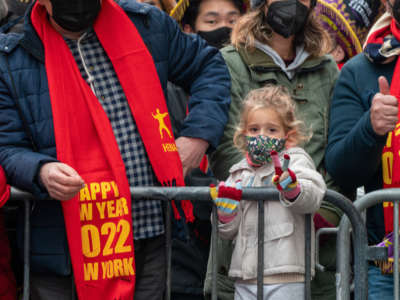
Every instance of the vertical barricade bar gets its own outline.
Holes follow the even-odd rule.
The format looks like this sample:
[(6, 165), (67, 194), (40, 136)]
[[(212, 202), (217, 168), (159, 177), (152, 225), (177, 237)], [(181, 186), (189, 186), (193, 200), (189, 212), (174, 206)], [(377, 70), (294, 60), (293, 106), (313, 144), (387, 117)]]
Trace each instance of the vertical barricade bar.
[[(340, 223), (337, 242), (338, 252), (338, 258), (337, 265), (338, 269), (337, 278), (337, 291), (339, 295), (344, 295), (347, 297), (337, 298), (338, 299), (350, 299), (349, 294), (349, 278), (344, 278), (350, 271), (349, 261), (350, 261), (350, 225), (348, 217), (343, 217)], [(389, 189), (379, 190), (368, 193), (353, 203), (356, 209), (360, 212), (368, 208), (378, 204), (382, 205), (383, 202), (393, 202), (397, 208), (394, 208), (394, 222), (398, 222), (398, 217), (396, 217), (396, 213), (398, 213), (398, 207), (395, 203), (399, 201), (400, 195), (400, 189), (396, 188), (391, 188)], [(357, 234), (355, 232), (352, 237), (357, 238)], [(363, 288), (367, 292), (367, 285)], [(374, 257), (369, 257), (370, 260), (374, 260)], [(396, 272), (393, 276), (395, 281)], [(358, 275), (356, 271), (355, 273), (356, 277)], [(395, 247), (395, 255), (397, 251)], [(343, 268), (339, 269), (340, 265)], [(379, 256), (377, 259), (381, 259)], [(366, 284), (369, 284), (367, 280)], [(393, 288), (395, 288), (394, 284)]]
[[(347, 223), (349, 219), (353, 228), (354, 238), (354, 264), (355, 286), (355, 293), (354, 300), (367, 300), (368, 282), (368, 275), (367, 252), (368, 248), (367, 235), (367, 231), (360, 213), (357, 210), (351, 201), (344, 196), (332, 190), (328, 190), (325, 196), (325, 200), (333, 204), (343, 211), (344, 211), (348, 218), (344, 217), (341, 223), (340, 227), (338, 236), (338, 253), (343, 250), (339, 242), (340, 240), (341, 231), (348, 233), (349, 227), (344, 228), (342, 222)], [(346, 261), (349, 257), (343, 259)], [(340, 277), (340, 273), (336, 276)]]
[(23, 290), (23, 300), (29, 300), (30, 292), (30, 201), (29, 199), (23, 199), (24, 207), (24, 252), (23, 250), (24, 256), (24, 274), (23, 285), (24, 283)]
[(394, 234), (394, 246), (394, 298), (395, 300), (399, 300), (399, 233), (398, 235), (399, 229), (399, 204), (398, 200), (394, 200)]
[(218, 262), (217, 255), (218, 233), (218, 220), (217, 209), (215, 205), (213, 205), (212, 210), (212, 221), (213, 219), (212, 226), (212, 247), (211, 251), (212, 259), (212, 295), (211, 293), (212, 300), (217, 300), (218, 296), (217, 277), (217, 268)]
[(257, 275), (257, 300), (263, 300), (263, 296), (264, 292), (263, 288), (264, 266), (264, 233), (265, 229), (264, 227), (265, 223), (264, 220), (265, 216), (264, 207), (264, 201), (262, 200), (258, 200), (258, 248), (257, 255), (258, 253)]
[(171, 286), (172, 264), (172, 241), (171, 214), (171, 205), (170, 201), (167, 201), (166, 206), (166, 226), (165, 224), (166, 231), (166, 258), (167, 262), (166, 279), (166, 294), (165, 298), (166, 300), (170, 300), (171, 298)]
[(304, 299), (306, 300), (310, 300), (311, 298), (311, 255), (312, 257), (311, 250), (311, 246), (312, 240), (311, 235), (312, 229), (311, 214), (306, 214), (305, 217), (305, 288)]

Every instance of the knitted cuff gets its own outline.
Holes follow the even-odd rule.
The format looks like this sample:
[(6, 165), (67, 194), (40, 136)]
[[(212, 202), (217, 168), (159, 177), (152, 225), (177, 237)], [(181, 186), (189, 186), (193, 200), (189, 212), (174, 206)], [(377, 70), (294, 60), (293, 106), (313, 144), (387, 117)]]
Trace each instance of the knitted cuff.
[(293, 200), (299, 195), (301, 190), (300, 185), (301, 184), (297, 184), (295, 188), (289, 191), (283, 191), (282, 193), (285, 198), (289, 200)]

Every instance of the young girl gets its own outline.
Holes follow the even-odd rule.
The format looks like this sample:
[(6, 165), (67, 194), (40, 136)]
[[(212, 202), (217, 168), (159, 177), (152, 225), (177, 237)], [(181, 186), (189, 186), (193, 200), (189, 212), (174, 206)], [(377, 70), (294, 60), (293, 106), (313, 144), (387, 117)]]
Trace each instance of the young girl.
[[(226, 182), (219, 185), (217, 198), (215, 200), (218, 210), (220, 235), (225, 239), (235, 240), (229, 275), (236, 279), (235, 288), (235, 300), (257, 299), (256, 279), (257, 275), (257, 201), (239, 201), (241, 196), (239, 182), (242, 187), (277, 187), (280, 192), (280, 201), (265, 201), (264, 268), (264, 299), (304, 299), (305, 263), (304, 214), (313, 213), (319, 208), (326, 189), (323, 178), (315, 169), (313, 161), (305, 151), (296, 145), (308, 139), (303, 129), (303, 123), (295, 118), (295, 105), (285, 88), (278, 86), (268, 86), (250, 92), (245, 100), (241, 115), (240, 123), (234, 138), (235, 145), (245, 154), (245, 158), (230, 169), (230, 175)], [(236, 182), (237, 189), (233, 194), (228, 192)], [(312, 257), (314, 257), (314, 247), (312, 247)], [(280, 160), (284, 161), (281, 167)]]

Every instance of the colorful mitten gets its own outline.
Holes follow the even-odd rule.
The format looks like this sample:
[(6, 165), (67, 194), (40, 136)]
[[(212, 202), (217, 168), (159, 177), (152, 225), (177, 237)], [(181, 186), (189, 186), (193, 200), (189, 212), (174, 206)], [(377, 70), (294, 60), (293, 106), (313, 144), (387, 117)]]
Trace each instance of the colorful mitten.
[(375, 263), (381, 270), (382, 274), (392, 274), (394, 270), (394, 239), (393, 232), (391, 232), (385, 237), (381, 243), (377, 244), (378, 247), (384, 247), (388, 248), (388, 259), (384, 261), (379, 260), (375, 261)]
[[(275, 170), (275, 174), (272, 179), (272, 182), (276, 185), (277, 189), (281, 192), (286, 199), (295, 199), (299, 194), (301, 189), (294, 172), (288, 168), (290, 161), (290, 157), (287, 153), (284, 156), (283, 166), (281, 164), (278, 153), (275, 151), (271, 151), (272, 160), (274, 164)], [(282, 179), (284, 176), (288, 176), (286, 178)]]
[(233, 217), (236, 213), (239, 202), (242, 196), (242, 188), (240, 182), (236, 183), (236, 187), (232, 186), (226, 186), (224, 182), (220, 182), (218, 186), (218, 190), (217, 192), (215, 186), (211, 185), (210, 188), (210, 193), (213, 200), (217, 207), (219, 216), (221, 221), (221, 215), (224, 220), (224, 217)]

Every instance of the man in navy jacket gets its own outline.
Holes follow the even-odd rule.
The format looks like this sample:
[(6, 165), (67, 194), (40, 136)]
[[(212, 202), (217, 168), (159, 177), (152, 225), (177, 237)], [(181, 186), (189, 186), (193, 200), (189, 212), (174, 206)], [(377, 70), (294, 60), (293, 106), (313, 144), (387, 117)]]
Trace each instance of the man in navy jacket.
[[(398, 58), (399, 50), (382, 49), (386, 46), (390, 47), (397, 44), (386, 42), (379, 48), (366, 46), (364, 52), (356, 56), (347, 62), (342, 69), (335, 87), (331, 106), (328, 143), (325, 160), (327, 170), (345, 190), (354, 190), (360, 186), (364, 186), (366, 193), (383, 188), (382, 153), (388, 135), (395, 127), (398, 120), (398, 99), (390, 93), (390, 85)], [(370, 264), (369, 269), (369, 299), (393, 299), (393, 276), (383, 275), (377, 266)], [(382, 241), (385, 234), (384, 214), (382, 203), (367, 209), (367, 226), (369, 243), (374, 245)], [(387, 12), (376, 24), (388, 26), (394, 19), (392, 15), (393, 0), (390, 6), (385, 0)], [(386, 57), (381, 57), (379, 53), (389, 53)], [(369, 49), (380, 49), (375, 52)], [(400, 20), (396, 20), (397, 28)], [(376, 32), (377, 27), (370, 30)]]
[[(70, 167), (56, 160), (56, 153), (52, 113), (45, 67), (43, 44), (32, 26), (30, 18), (31, 7), (26, 17), (22, 34), (4, 34), (0, 36), (0, 54), (4, 57), (0, 61), (0, 164), (4, 167), (9, 183), (14, 186), (33, 193), (38, 200), (35, 204), (32, 213), (32, 255), (33, 287), (50, 285), (51, 276), (43, 281), (43, 276), (36, 275), (38, 271), (47, 275), (70, 275), (70, 267), (67, 244), (61, 207), (58, 201), (39, 201), (50, 197), (57, 200), (67, 200), (79, 191), (81, 183), (79, 174), (75, 174)], [(175, 22), (157, 9), (128, 0), (124, 0), (119, 3), (136, 27), (151, 54), (155, 64), (160, 82), (165, 94), (168, 80), (182, 87), (191, 95), (189, 106), (189, 113), (180, 132), (180, 137), (176, 142), (185, 174), (191, 169), (198, 166), (203, 155), (217, 146), (225, 125), (230, 101), (230, 78), (224, 62), (217, 49), (210, 47), (201, 39), (183, 34)], [(155, 230), (142, 231), (150, 234), (136, 232), (134, 217), (135, 255), (138, 263), (146, 264), (137, 267), (137, 281), (135, 299), (162, 299), (165, 283), (164, 229), (161, 225)], [(76, 40), (84, 33), (67, 30), (54, 21), (52, 7), (57, 2), (70, 0), (38, 0), (40, 4), (45, 6), (54, 28), (63, 36), (74, 55), (76, 49)], [(86, 42), (90, 44), (97, 36), (87, 27), (84, 32), (91, 32)], [(148, 216), (154, 223), (154, 214)], [(151, 272), (155, 267), (159, 272)]]

